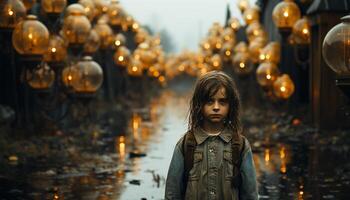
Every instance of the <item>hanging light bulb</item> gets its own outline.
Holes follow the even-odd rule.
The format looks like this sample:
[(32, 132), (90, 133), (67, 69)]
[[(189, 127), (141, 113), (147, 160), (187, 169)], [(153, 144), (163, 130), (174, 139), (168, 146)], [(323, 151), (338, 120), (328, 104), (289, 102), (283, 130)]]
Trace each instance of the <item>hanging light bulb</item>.
[(226, 62), (230, 61), (233, 54), (233, 46), (232, 44), (227, 42), (228, 43), (224, 43), (224, 44), (221, 50), (220, 49), (220, 54), (224, 61)]
[(118, 0), (112, 0), (108, 8), (107, 14), (109, 18), (109, 24), (113, 27), (121, 27), (123, 19), (126, 17), (124, 11), (120, 5)]
[(223, 42), (229, 42), (233, 44), (231, 45), (234, 45), (236, 41), (234, 40), (236, 40), (235, 33), (232, 28), (226, 27), (228, 28), (225, 28), (222, 34), (222, 38)]

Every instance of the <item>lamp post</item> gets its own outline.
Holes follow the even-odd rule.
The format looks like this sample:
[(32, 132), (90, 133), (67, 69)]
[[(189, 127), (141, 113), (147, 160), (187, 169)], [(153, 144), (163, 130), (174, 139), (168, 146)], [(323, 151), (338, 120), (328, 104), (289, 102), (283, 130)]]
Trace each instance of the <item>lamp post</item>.
[[(281, 72), (290, 75), (291, 79), (295, 82), (297, 91), (299, 91), (301, 87), (303, 87), (298, 79), (300, 79), (299, 76), (300, 73), (297, 68), (295, 60), (291, 57), (294, 53), (292, 46), (288, 43), (288, 38), (292, 32), (292, 29), (295, 23), (299, 20), (301, 16), (301, 12), (297, 4), (292, 0), (284, 0), (276, 5), (273, 11), (272, 17), (275, 24), (278, 29), (281, 36), (281, 59), (280, 68)], [(291, 98), (290, 102), (290, 106), (296, 106), (300, 101), (301, 97), (299, 93), (297, 92)]]

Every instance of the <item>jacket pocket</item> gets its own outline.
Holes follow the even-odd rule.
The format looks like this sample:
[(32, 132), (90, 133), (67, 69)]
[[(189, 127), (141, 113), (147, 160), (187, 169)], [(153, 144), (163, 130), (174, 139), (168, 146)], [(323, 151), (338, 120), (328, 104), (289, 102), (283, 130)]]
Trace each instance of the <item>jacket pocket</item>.
[(223, 157), (224, 163), (223, 161), (224, 175), (226, 180), (231, 180), (233, 176), (233, 165), (232, 156), (232, 152), (226, 150), (225, 149), (223, 153)]
[(198, 180), (200, 176), (202, 164), (203, 158), (203, 152), (199, 151), (195, 151), (193, 157), (193, 166), (189, 173), (189, 181)]

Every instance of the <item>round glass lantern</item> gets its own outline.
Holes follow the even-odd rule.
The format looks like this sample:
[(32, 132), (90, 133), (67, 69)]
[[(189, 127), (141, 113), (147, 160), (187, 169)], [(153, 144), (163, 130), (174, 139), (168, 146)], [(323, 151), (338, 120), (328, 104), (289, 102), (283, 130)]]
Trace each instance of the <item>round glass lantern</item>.
[(239, 76), (246, 76), (252, 73), (254, 69), (254, 67), (251, 61), (250, 56), (248, 52), (240, 52), (236, 54), (235, 54), (232, 60), (233, 65), (233, 69), (235, 73)]
[(92, 60), (93, 59), (89, 56), (85, 56), (83, 59), (76, 64), (76, 70), (78, 71), (77, 78), (73, 80), (71, 85), (76, 93), (81, 93), (85, 94), (94, 93), (99, 89), (102, 84), (103, 80), (103, 73), (102, 69), (99, 64)]
[(113, 46), (112, 44), (113, 49), (117, 49), (122, 46), (124, 46), (126, 42), (126, 38), (125, 37), (122, 33), (120, 33), (116, 34), (113, 38)]
[(109, 18), (109, 22), (111, 26), (121, 26), (123, 19), (125, 16), (125, 14), (120, 5), (118, 0), (112, 0), (108, 8), (107, 14)]
[(242, 41), (240, 42), (235, 46), (234, 51), (235, 53), (242, 52), (246, 52), (248, 51), (248, 47), (246, 43)]
[(233, 50), (234, 46), (229, 42), (228, 42), (224, 43), (224, 44), (221, 50), (220, 49), (220, 54), (224, 61), (226, 62), (230, 61), (233, 54)]
[(260, 14), (260, 8), (256, 6), (251, 6), (253, 7), (250, 7), (244, 11), (243, 17), (245, 21), (248, 25), (256, 21), (259, 21), (260, 17), (259, 12)]
[(299, 8), (297, 4), (292, 0), (284, 0), (276, 5), (274, 9), (272, 14), (273, 22), (275, 23), (276, 27), (280, 29), (281, 30), (291, 30), (297, 20), (299, 20), (301, 16), (301, 13)]
[(136, 43), (139, 44), (146, 41), (146, 40), (149, 36), (148, 32), (145, 29), (141, 28), (136, 32), (135, 38), (134, 38)]
[(59, 14), (63, 12), (67, 4), (67, 1), (65, 0), (41, 0), (41, 7), (44, 12), (48, 14)]
[(219, 36), (210, 36), (209, 39), (210, 45), (213, 49), (214, 50), (220, 50), (222, 48), (223, 42), (221, 37)]
[(130, 51), (124, 46), (120, 46), (116, 51), (114, 55), (114, 60), (115, 64), (122, 67), (126, 67), (131, 64), (131, 56)]
[(85, 13), (89, 20), (92, 21), (95, 17), (97, 12), (93, 0), (79, 0), (78, 3), (82, 5), (84, 7)]
[(294, 93), (295, 87), (293, 82), (289, 76), (290, 75), (284, 74), (280, 75), (273, 84), (273, 91), (276, 97), (280, 99), (287, 99)]
[(50, 88), (53, 84), (55, 79), (55, 72), (45, 63), (41, 63), (36, 67), (32, 69), (27, 69), (26, 72), (26, 81), (31, 88), (37, 90), (46, 90)]
[(260, 55), (262, 50), (266, 44), (266, 42), (264, 38), (258, 37), (253, 40), (253, 41), (249, 43), (249, 48), (248, 46), (250, 57), (253, 63), (259, 63), (260, 59), (259, 58)]
[(48, 63), (57, 63), (62, 62), (66, 59), (67, 55), (67, 48), (63, 39), (58, 35), (50, 35), (48, 48), (45, 54), (44, 55), (44, 61)]
[(250, 42), (253, 41), (255, 38), (260, 37), (266, 37), (267, 34), (266, 33), (263, 27), (260, 23), (260, 22), (255, 21), (257, 22), (252, 22), (251, 25), (250, 23), (246, 29), (246, 34), (248, 38), (249, 43)]
[(127, 71), (129, 76), (135, 77), (139, 77), (143, 75), (143, 70), (142, 63), (137, 59), (132, 58), (130, 63), (127, 67)]
[(74, 7), (80, 7), (79, 9), (75, 9), (69, 12), (68, 16), (64, 19), (63, 25), (62, 29), (64, 37), (69, 43), (71, 45), (84, 45), (84, 44), (87, 40), (90, 34), (91, 28), (91, 24), (87, 17), (86, 17), (84, 9), (82, 5), (78, 4), (71, 4), (67, 9), (68, 11), (70, 7), (76, 6)]
[(244, 11), (250, 7), (250, 5), (249, 0), (238, 0), (237, 3), (237, 5), (241, 12), (244, 13)]
[(272, 62), (276, 64), (278, 64), (280, 61), (280, 50), (281, 48), (279, 43), (277, 42), (270, 42), (263, 48), (259, 56), (260, 62), (260, 63), (265, 62)]
[(113, 31), (109, 25), (103, 20), (99, 20), (95, 26), (94, 25), (94, 30), (96, 31), (99, 36), (100, 40), (100, 49), (106, 49), (112, 47), (113, 39)]
[(257, 82), (258, 80), (259, 85), (265, 88), (271, 87), (272, 85), (279, 75), (279, 70), (276, 64), (270, 62), (267, 62), (260, 64), (257, 69), (256, 72)]
[(310, 22), (307, 17), (303, 17), (300, 19), (294, 24), (292, 32), (293, 38), (296, 44), (309, 44), (311, 35), (310, 34)]
[(0, 28), (3, 29), (11, 29), (15, 28), (16, 24), (20, 21), (24, 19), (26, 15), (26, 9), (22, 1), (18, 0), (4, 0), (6, 1), (1, 1), (0, 6)]
[(72, 64), (72, 65), (65, 67), (62, 71), (62, 82), (65, 87), (69, 89), (73, 89), (72, 87), (72, 83), (76, 81), (77, 78), (78, 80), (79, 75), (79, 71), (75, 64)]
[(222, 62), (221, 58), (219, 54), (215, 54), (211, 57), (210, 62), (210, 63), (212, 67), (214, 70), (218, 70), (222, 68)]
[(239, 31), (238, 30), (240, 27), (241, 26), (239, 20), (237, 18), (233, 17), (228, 21), (228, 23), (229, 27), (233, 30), (235, 31)]
[(90, 32), (89, 36), (85, 44), (84, 45), (84, 53), (88, 55), (92, 55), (94, 53), (99, 49), (100, 45), (100, 38), (97, 32), (93, 29)]
[(233, 44), (235, 43), (235, 38), (236, 40), (235, 33), (232, 28), (226, 27), (228, 28), (225, 28), (222, 34), (222, 38), (224, 42), (229, 42)]
[(339, 75), (350, 75), (350, 15), (341, 18), (341, 23), (333, 27), (327, 34), (323, 42), (322, 53), (323, 51), (323, 57), (325, 61), (331, 69)]
[(25, 20), (18, 23), (15, 28), (12, 35), (12, 43), (15, 49), (19, 54), (29, 56), (42, 56), (47, 50), (49, 42), (49, 32), (45, 25), (38, 21), (36, 15), (28, 15)]
[(26, 9), (26, 10), (30, 10), (36, 2), (36, 0), (22, 0), (23, 3)]

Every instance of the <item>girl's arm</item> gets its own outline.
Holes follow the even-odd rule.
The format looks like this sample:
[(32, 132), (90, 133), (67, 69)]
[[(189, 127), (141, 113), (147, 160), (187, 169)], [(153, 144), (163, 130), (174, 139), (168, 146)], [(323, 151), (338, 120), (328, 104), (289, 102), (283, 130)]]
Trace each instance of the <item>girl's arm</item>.
[(169, 168), (166, 182), (165, 195), (165, 199), (168, 200), (179, 200), (183, 199), (184, 195), (183, 182), (184, 164), (184, 160), (182, 152), (181, 153), (179, 142), (175, 147), (173, 155)]
[(246, 148), (243, 153), (243, 156), (241, 166), (241, 176), (242, 180), (239, 193), (240, 193), (240, 200), (258, 200), (258, 193), (256, 177), (256, 173), (255, 168), (252, 151), (248, 141), (249, 140), (245, 139)]

